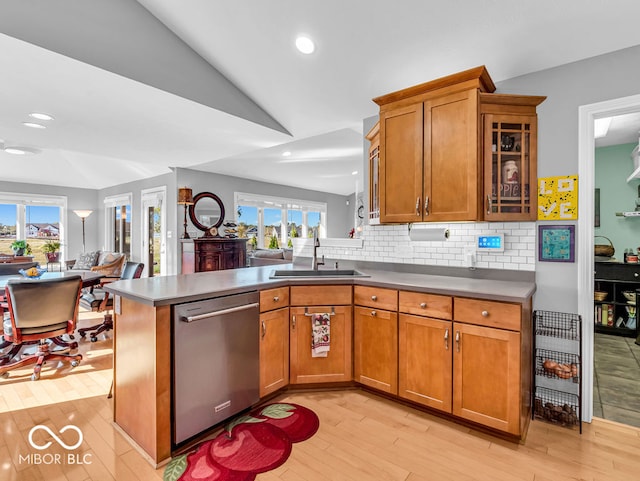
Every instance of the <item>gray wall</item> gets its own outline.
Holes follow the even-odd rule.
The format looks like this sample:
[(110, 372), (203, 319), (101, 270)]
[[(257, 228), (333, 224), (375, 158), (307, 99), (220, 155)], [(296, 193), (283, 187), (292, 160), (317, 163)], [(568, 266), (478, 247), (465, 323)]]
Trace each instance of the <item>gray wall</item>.
[(83, 189), (35, 184), (0, 181), (0, 192), (26, 194), (35, 193), (45, 195), (67, 196), (67, 235), (64, 246), (66, 259), (74, 259), (82, 250), (82, 227), (81, 220), (74, 214), (73, 210), (87, 209), (95, 211), (85, 221), (86, 250), (96, 250), (99, 245), (97, 227), (99, 223), (96, 213), (99, 205), (97, 191), (92, 189)]
[[(346, 201), (351, 197), (269, 183), (212, 173), (208, 173), (187, 169), (177, 168), (177, 185), (190, 187), (193, 191), (194, 196), (201, 192), (210, 192), (216, 194), (222, 201), (226, 210), (225, 219), (230, 220), (235, 218), (234, 207), (234, 192), (243, 192), (303, 200), (327, 202), (327, 237), (346, 237), (353, 224), (353, 213), (349, 214), (349, 210)], [(202, 234), (188, 220), (188, 231), (192, 237), (197, 237)], [(183, 231), (182, 216), (178, 218), (179, 232)]]
[[(633, 95), (640, 93), (640, 61), (640, 45), (623, 50), (496, 83), (498, 92), (538, 95), (546, 95), (547, 99), (538, 107), (538, 177), (577, 174), (580, 160), (578, 156), (578, 110), (580, 106)], [(536, 280), (538, 288), (534, 308), (573, 312), (577, 312), (577, 263), (536, 263)]]
[(167, 224), (167, 257), (168, 273), (172, 274), (177, 272), (174, 268), (177, 263), (177, 254), (178, 250), (177, 239), (181, 232), (176, 230), (177, 190), (174, 172), (150, 178), (104, 189), (97, 192), (98, 225), (94, 227), (98, 233), (97, 248), (103, 248), (105, 232), (105, 216), (104, 201), (105, 197), (128, 193), (132, 193), (132, 204), (131, 208), (132, 220), (131, 247), (132, 251), (131, 260), (141, 261), (142, 233), (141, 190), (164, 186), (166, 186), (167, 190), (166, 206)]

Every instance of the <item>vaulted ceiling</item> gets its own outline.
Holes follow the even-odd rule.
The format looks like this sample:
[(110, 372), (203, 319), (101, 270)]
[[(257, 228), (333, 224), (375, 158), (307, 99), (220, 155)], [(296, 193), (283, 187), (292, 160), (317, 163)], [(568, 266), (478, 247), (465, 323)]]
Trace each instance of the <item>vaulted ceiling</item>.
[[(640, 3), (626, 0), (540, 0), (532, 3), (507, 0), (396, 1), (204, 0), (3, 0), (0, 18), (0, 143), (32, 149), (35, 154), (17, 157), (0, 150), (2, 180), (100, 189), (170, 171), (170, 167), (185, 167), (341, 194), (352, 194), (361, 178), (362, 148), (362, 119), (377, 114), (371, 98), (484, 63), (495, 82), (639, 44)], [(32, 129), (22, 124), (34, 110), (52, 114), (56, 119), (44, 123), (47, 129)], [(294, 48), (294, 40), (299, 33), (313, 37), (317, 48), (312, 55), (303, 55)]]

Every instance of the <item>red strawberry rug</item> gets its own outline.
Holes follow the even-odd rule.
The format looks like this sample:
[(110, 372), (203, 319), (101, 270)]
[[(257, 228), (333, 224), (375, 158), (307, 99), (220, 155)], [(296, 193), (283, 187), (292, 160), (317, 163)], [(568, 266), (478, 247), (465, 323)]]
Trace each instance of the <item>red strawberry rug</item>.
[(253, 481), (256, 475), (276, 468), (284, 463), (290, 455), (293, 443), (304, 441), (315, 434), (319, 426), (319, 420), (316, 414), (308, 408), (290, 403), (275, 403), (260, 407), (248, 415), (242, 416), (230, 422), (216, 438), (199, 444), (195, 450), (172, 459), (165, 469), (163, 481)]

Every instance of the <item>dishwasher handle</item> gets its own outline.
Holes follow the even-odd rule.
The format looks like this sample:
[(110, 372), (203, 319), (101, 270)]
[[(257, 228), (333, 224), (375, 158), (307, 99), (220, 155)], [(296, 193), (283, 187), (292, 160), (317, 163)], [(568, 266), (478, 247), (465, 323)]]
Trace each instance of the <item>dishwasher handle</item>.
[(189, 323), (207, 318), (210, 318), (228, 314), (258, 307), (260, 303), (252, 303), (250, 304), (219, 310), (192, 316), (181, 317), (180, 321)]

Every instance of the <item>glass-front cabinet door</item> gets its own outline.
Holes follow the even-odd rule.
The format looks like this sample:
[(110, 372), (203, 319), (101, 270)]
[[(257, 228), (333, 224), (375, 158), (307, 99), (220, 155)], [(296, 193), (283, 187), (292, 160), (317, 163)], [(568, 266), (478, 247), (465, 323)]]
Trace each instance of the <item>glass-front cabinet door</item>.
[(537, 172), (536, 159), (537, 153), (536, 116), (484, 114), (484, 189), (485, 221), (533, 220), (537, 219)]

